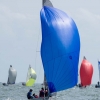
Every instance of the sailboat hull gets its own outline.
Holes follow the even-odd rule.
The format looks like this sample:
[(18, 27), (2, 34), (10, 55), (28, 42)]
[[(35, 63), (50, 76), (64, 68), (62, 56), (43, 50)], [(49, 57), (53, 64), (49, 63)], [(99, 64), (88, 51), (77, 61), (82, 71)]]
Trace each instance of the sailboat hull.
[(24, 82), (21, 83), (23, 84), (21, 85), (26, 86), (26, 83)]
[(30, 100), (49, 100), (49, 98), (34, 98), (32, 99), (27, 99)]
[(8, 84), (6, 83), (2, 83), (3, 86), (8, 86)]
[(95, 85), (95, 88), (100, 88), (100, 85)]

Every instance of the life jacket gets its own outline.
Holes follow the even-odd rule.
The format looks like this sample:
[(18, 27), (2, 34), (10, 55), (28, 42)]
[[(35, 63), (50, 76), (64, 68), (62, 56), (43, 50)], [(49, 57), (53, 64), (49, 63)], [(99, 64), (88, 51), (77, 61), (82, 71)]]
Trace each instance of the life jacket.
[(44, 97), (44, 91), (42, 89), (40, 92), (40, 96), (39, 94), (40, 97)]

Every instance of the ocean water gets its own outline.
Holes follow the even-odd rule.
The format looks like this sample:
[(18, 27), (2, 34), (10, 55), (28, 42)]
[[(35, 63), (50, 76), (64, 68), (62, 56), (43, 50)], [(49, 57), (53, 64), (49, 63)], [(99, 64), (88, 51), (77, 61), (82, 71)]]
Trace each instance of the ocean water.
[[(95, 88), (95, 85), (92, 85), (86, 88), (82, 89), (81, 89), (77, 87), (74, 87), (70, 89), (62, 91), (58, 93), (56, 93), (58, 94), (50, 99), (53, 100), (100, 100), (100, 88)], [(0, 82), (0, 100), (27, 100), (26, 95), (29, 90), (30, 89), (32, 88), (33, 89), (33, 93), (37, 94), (38, 95), (39, 93), (40, 88), (41, 90), (42, 85), (40, 84), (36, 84), (32, 87), (30, 87), (22, 86), (21, 83), (15, 84), (16, 85), (3, 86)]]

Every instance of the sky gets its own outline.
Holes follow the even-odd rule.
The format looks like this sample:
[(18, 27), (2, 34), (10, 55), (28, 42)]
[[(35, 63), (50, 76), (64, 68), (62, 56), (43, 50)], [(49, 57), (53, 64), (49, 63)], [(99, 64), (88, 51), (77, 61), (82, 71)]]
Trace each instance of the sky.
[[(8, 76), (8, 70), (11, 64), (17, 71), (17, 74), (16, 83), (22, 82), (26, 82), (26, 77), (29, 65), (30, 64), (32, 68), (36, 71), (37, 75), (37, 78), (36, 83), (42, 83), (43, 81), (43, 68), (40, 55), (41, 35), (40, 13), (40, 11), (42, 7), (42, 0), (0, 0), (0, 82), (7, 82)], [(57, 8), (67, 13), (75, 22), (77, 26), (79, 32), (81, 44), (80, 52), (79, 67), (78, 65), (79, 69), (84, 55), (87, 59), (93, 66), (94, 71), (93, 73), (92, 84), (96, 84), (99, 79), (98, 64), (98, 59), (100, 59), (100, 43), (99, 45), (100, 39), (99, 40), (100, 34), (100, 0), (51, 0), (51, 1), (55, 8)]]

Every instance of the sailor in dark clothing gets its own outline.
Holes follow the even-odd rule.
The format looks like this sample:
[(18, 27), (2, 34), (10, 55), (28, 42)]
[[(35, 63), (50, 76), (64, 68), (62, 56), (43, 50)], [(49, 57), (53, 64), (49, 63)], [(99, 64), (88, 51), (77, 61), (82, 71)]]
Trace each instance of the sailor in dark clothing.
[(82, 84), (79, 84), (79, 87), (82, 87)]
[(96, 88), (100, 87), (100, 83), (99, 80), (95, 86), (95, 88)]
[(41, 88), (41, 90), (39, 94), (39, 97), (44, 97), (44, 88)]
[(32, 93), (33, 90), (31, 88), (27, 94), (27, 98), (30, 99), (32, 99), (33, 98)]
[(48, 91), (49, 90), (45, 89), (45, 97), (48, 97)]
[(100, 85), (98, 80), (98, 87)]

